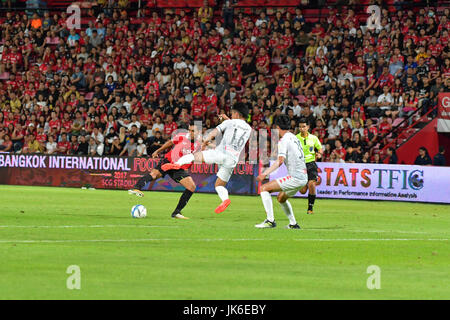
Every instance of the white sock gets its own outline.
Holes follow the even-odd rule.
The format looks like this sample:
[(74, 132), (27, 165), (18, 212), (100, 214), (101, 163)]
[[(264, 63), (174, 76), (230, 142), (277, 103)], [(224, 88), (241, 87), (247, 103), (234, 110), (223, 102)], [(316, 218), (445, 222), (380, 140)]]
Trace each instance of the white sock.
[(177, 162), (176, 160), (176, 164), (181, 165), (183, 165), (188, 164), (193, 162), (194, 160), (195, 159), (193, 154), (189, 154), (182, 156)]
[(262, 199), (263, 205), (265, 209), (267, 216), (267, 220), (271, 221), (272, 223), (274, 220), (274, 216), (273, 209), (272, 198), (269, 192), (265, 191), (264, 191), (260, 193), (260, 195)]
[(293, 225), (297, 224), (293, 211), (291, 204), (287, 201), (285, 202), (280, 204), (283, 210), (288, 218), (291, 225)]
[(216, 186), (215, 189), (218, 195), (222, 201), (222, 202), (228, 199), (229, 199), (228, 192), (228, 191), (225, 187), (221, 186)]

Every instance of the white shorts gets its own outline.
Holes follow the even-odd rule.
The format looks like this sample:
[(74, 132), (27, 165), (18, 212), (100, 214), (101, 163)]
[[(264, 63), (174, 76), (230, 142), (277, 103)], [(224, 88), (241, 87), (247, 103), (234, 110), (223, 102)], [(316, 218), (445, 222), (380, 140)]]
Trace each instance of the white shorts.
[(293, 196), (303, 187), (307, 184), (308, 180), (306, 176), (305, 175), (305, 179), (300, 179), (294, 178), (290, 176), (287, 176), (277, 179), (278, 184), (279, 184), (282, 191), (285, 192), (288, 197), (292, 197)]
[(202, 151), (204, 162), (208, 164), (219, 164), (219, 169), (217, 173), (217, 177), (226, 182), (229, 181), (237, 164), (237, 160), (232, 156), (221, 151), (214, 149), (209, 149), (211, 150)]

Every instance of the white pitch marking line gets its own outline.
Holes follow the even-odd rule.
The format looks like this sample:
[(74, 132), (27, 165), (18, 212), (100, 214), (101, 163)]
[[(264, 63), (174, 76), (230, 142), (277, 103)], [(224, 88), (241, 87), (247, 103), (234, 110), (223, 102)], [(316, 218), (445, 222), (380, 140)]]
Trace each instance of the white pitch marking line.
[(342, 239), (313, 239), (309, 238), (299, 239), (260, 239), (256, 238), (252, 239), (223, 239), (219, 238), (215, 239), (195, 239), (189, 238), (179, 239), (163, 238), (159, 239), (155, 238), (148, 238), (146, 239), (89, 239), (85, 240), (83, 239), (61, 240), (0, 240), (0, 243), (22, 243), (26, 244), (41, 243), (64, 243), (87, 242), (141, 242), (164, 241), (202, 241), (206, 242), (225, 241), (275, 241), (273, 240), (282, 241), (313, 241), (322, 242), (345, 241), (354, 241), (356, 242), (361, 241), (365, 242), (374, 241), (447, 241), (450, 239), (441, 239), (437, 238), (425, 239), (414, 239), (389, 238), (373, 239), (369, 238), (363, 239), (352, 238)]
[(0, 225), (0, 229), (3, 228), (112, 228), (119, 227), (127, 228), (125, 227), (136, 228), (177, 228), (180, 226), (164, 226), (142, 225), (73, 225), (51, 226), (46, 226), (42, 225), (36, 226), (30, 226), (10, 225)]
[(364, 233), (394, 233), (415, 234), (430, 234), (429, 232), (411, 231), (388, 230), (348, 230), (344, 228), (340, 229), (329, 229), (313, 228), (309, 228), (307, 229), (301, 229), (304, 231), (312, 230), (313, 231), (322, 231), (331, 232), (335, 231), (336, 232), (343, 231), (347, 232)]
[[(3, 228), (116, 228), (114, 227), (123, 228), (175, 228), (179, 228), (179, 226), (164, 226), (142, 225), (71, 225), (53, 226), (49, 226), (39, 225), (35, 226), (5, 225), (0, 225), (0, 229)], [(430, 234), (429, 232), (411, 231), (398, 231), (394, 230), (390, 231), (384, 230), (357, 230), (337, 229), (307, 228), (309, 229), (303, 229), (303, 231), (314, 231), (335, 232), (346, 231), (344, 232), (367, 233), (392, 233), (415, 234)]]

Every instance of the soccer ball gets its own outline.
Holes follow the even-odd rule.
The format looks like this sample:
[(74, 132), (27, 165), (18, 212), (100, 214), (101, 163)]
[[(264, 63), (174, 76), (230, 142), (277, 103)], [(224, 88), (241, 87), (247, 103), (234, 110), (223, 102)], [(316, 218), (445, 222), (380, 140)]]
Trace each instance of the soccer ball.
[(147, 214), (147, 209), (142, 205), (138, 204), (138, 205), (133, 206), (131, 210), (131, 216), (134, 218), (145, 218)]

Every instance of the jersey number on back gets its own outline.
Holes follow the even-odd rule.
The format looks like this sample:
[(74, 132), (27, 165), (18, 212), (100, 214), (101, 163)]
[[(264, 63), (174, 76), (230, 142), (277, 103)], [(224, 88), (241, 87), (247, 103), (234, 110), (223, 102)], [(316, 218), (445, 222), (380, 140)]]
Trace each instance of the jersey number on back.
[(245, 131), (240, 138), (235, 142), (236, 138), (237, 127), (236, 129), (235, 127), (234, 132), (231, 142), (231, 145), (234, 147), (241, 148), (244, 143), (245, 143), (245, 139), (244, 137), (246, 133)]

